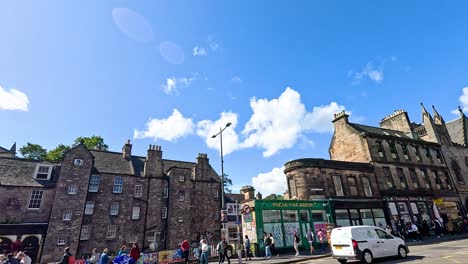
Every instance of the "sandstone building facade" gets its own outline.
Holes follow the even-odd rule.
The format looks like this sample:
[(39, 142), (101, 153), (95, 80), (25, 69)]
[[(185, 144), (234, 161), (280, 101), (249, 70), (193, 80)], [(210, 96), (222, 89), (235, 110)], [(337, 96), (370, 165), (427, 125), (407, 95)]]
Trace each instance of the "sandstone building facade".
[[(0, 170), (5, 171), (1, 175), (0, 198), (1, 202), (15, 199), (19, 200), (15, 214), (28, 216), (32, 219), (19, 219), (12, 215), (5, 216), (3, 221), (11, 222), (14, 218), (20, 224), (39, 222), (45, 225), (39, 239), (39, 250), (43, 247), (41, 262), (53, 262), (58, 260), (67, 245), (77, 258), (90, 253), (93, 248), (108, 248), (112, 252), (124, 245), (136, 243), (142, 248), (149, 251), (176, 247), (185, 237), (198, 242), (201, 236), (216, 240), (220, 235), (220, 220), (219, 214), (221, 206), (220, 196), (221, 180), (210, 165), (206, 154), (199, 154), (196, 163), (163, 159), (161, 147), (150, 145), (146, 157), (132, 155), (132, 145), (128, 141), (120, 152), (115, 152), (86, 149), (83, 145), (79, 145), (66, 152), (61, 164), (53, 164), (29, 161), (15, 157), (0, 157)], [(42, 166), (50, 166), (51, 174), (47, 180), (38, 180), (33, 172)], [(4, 235), (11, 226), (0, 225), (0, 237)], [(30, 208), (34, 196), (40, 208)], [(33, 195), (36, 189), (44, 194), (40, 199)], [(12, 236), (19, 234), (12, 231)]]

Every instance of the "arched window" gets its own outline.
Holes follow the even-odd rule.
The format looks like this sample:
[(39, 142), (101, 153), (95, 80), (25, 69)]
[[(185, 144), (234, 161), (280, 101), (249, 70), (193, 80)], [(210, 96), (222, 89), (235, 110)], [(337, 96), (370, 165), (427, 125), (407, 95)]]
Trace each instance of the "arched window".
[(451, 161), (452, 168), (455, 174), (457, 180), (459, 184), (465, 184), (463, 177), (461, 174), (461, 169), (457, 162), (453, 159)]

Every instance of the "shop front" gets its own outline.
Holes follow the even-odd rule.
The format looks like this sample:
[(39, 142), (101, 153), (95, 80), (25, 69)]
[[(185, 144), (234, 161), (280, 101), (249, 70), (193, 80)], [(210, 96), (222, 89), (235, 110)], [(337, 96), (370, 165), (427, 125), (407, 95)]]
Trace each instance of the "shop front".
[(336, 224), (338, 226), (346, 226), (369, 225), (382, 227), (386, 227), (387, 223), (384, 212), (384, 205), (383, 201), (379, 200), (351, 200), (332, 200), (334, 209)]
[(423, 197), (387, 197), (384, 199), (386, 202), (386, 208), (391, 221), (391, 225), (393, 230), (397, 230), (397, 225), (405, 225), (413, 222), (417, 224), (422, 225), (424, 222), (430, 225), (433, 217), (433, 204), (431, 198)]
[(309, 247), (307, 240), (305, 237), (309, 227), (313, 230), (315, 234), (321, 229), (329, 231), (333, 228), (334, 221), (331, 208), (331, 204), (327, 201), (271, 200), (254, 200), (249, 204), (245, 204), (243, 208), (242, 226), (244, 235), (248, 235), (257, 250), (256, 256), (264, 254), (263, 232), (273, 235), (275, 243), (275, 248), (282, 252), (293, 250), (293, 243), (294, 233), (296, 232), (301, 236), (301, 247)]
[(463, 207), (458, 198), (459, 197), (444, 197), (442, 198), (436, 198), (433, 200), (434, 206), (434, 216), (437, 218), (441, 219), (445, 223), (450, 220), (455, 220), (462, 219), (463, 217)]
[(42, 224), (0, 224), (0, 254), (12, 253), (20, 251), (28, 251), (33, 263), (39, 262), (39, 256), (41, 255), (42, 243), (46, 233), (47, 229), (47, 224), (46, 223)]

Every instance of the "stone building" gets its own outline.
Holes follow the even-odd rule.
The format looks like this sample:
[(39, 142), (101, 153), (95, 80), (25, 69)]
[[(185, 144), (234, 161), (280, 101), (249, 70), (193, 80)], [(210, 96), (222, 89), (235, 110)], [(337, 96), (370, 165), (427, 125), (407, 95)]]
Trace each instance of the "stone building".
[(401, 219), (407, 222), (417, 220), (423, 220), (430, 221), (433, 212), (446, 220), (450, 218), (459, 218), (461, 213), (459, 202), (459, 197), (456, 190), (443, 153), (443, 146), (452, 147), (452, 141), (440, 115), (434, 110), (434, 120), (430, 115), (422, 105), (422, 124), (411, 123), (406, 112), (402, 110), (398, 110), (380, 121), (380, 127), (374, 127), (348, 122), (348, 116), (344, 111), (336, 115), (333, 121), (335, 129), (329, 149), (331, 159), (335, 160), (360, 162), (372, 164), (380, 192), (386, 203), (386, 208), (393, 219)]
[(223, 220), (224, 229), (227, 234), (226, 238), (231, 244), (235, 244), (239, 239), (242, 240), (242, 229), (240, 228), (240, 224), (242, 217), (240, 211), (240, 207), (244, 199), (244, 194), (239, 194), (225, 193), (225, 204), (226, 212), (222, 212), (227, 216), (224, 222)]
[[(18, 199), (17, 215), (28, 216), (17, 223), (42, 223), (39, 240), (47, 233), (43, 246), (41, 262), (53, 262), (59, 259), (65, 247), (70, 247), (72, 253), (78, 258), (91, 253), (92, 248), (109, 248), (111, 253), (115, 252), (123, 245), (129, 246), (133, 243), (138, 243), (139, 247), (147, 251), (174, 248), (185, 238), (197, 241), (203, 236), (216, 240), (220, 237), (220, 225), (219, 212), (221, 207), (220, 194), (221, 180), (210, 165), (206, 154), (199, 154), (196, 162), (178, 161), (163, 159), (161, 147), (150, 145), (146, 157), (132, 155), (132, 145), (128, 141), (119, 152), (88, 150), (81, 144), (66, 152), (61, 164), (28, 161), (14, 157), (0, 157), (0, 170), (1, 184), (0, 188), (1, 202), (10, 200), (5, 196)], [(48, 179), (37, 179), (37, 171), (44, 171), (43, 166), (50, 166)], [(2, 222), (11, 222), (16, 217), (8, 215)], [(34, 195), (35, 189), (41, 191), (43, 196)], [(40, 204), (40, 208), (31, 208), (31, 203)], [(23, 234), (12, 230), (13, 235)], [(3, 226), (0, 234), (4, 235)]]
[(47, 232), (50, 214), (54, 199), (56, 184), (60, 171), (60, 167), (58, 163), (41, 162), (30, 160), (16, 158), (14, 148), (11, 152), (1, 148), (0, 153), (0, 206), (1, 210), (0, 217), (0, 253), (14, 249), (29, 251), (33, 262), (38, 260), (41, 254), (42, 244)]

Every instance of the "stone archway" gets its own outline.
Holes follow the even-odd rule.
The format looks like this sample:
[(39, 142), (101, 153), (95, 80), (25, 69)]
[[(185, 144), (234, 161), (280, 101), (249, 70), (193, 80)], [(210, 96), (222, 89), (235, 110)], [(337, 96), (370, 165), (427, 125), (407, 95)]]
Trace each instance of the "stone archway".
[(0, 254), (4, 254), (9, 252), (11, 247), (12, 242), (9, 238), (2, 236), (0, 236)]
[(24, 251), (28, 251), (30, 258), (31, 256), (32, 262), (32, 263), (36, 263), (36, 260), (39, 249), (39, 239), (35, 236), (29, 236), (25, 238), (22, 243), (23, 243)]

